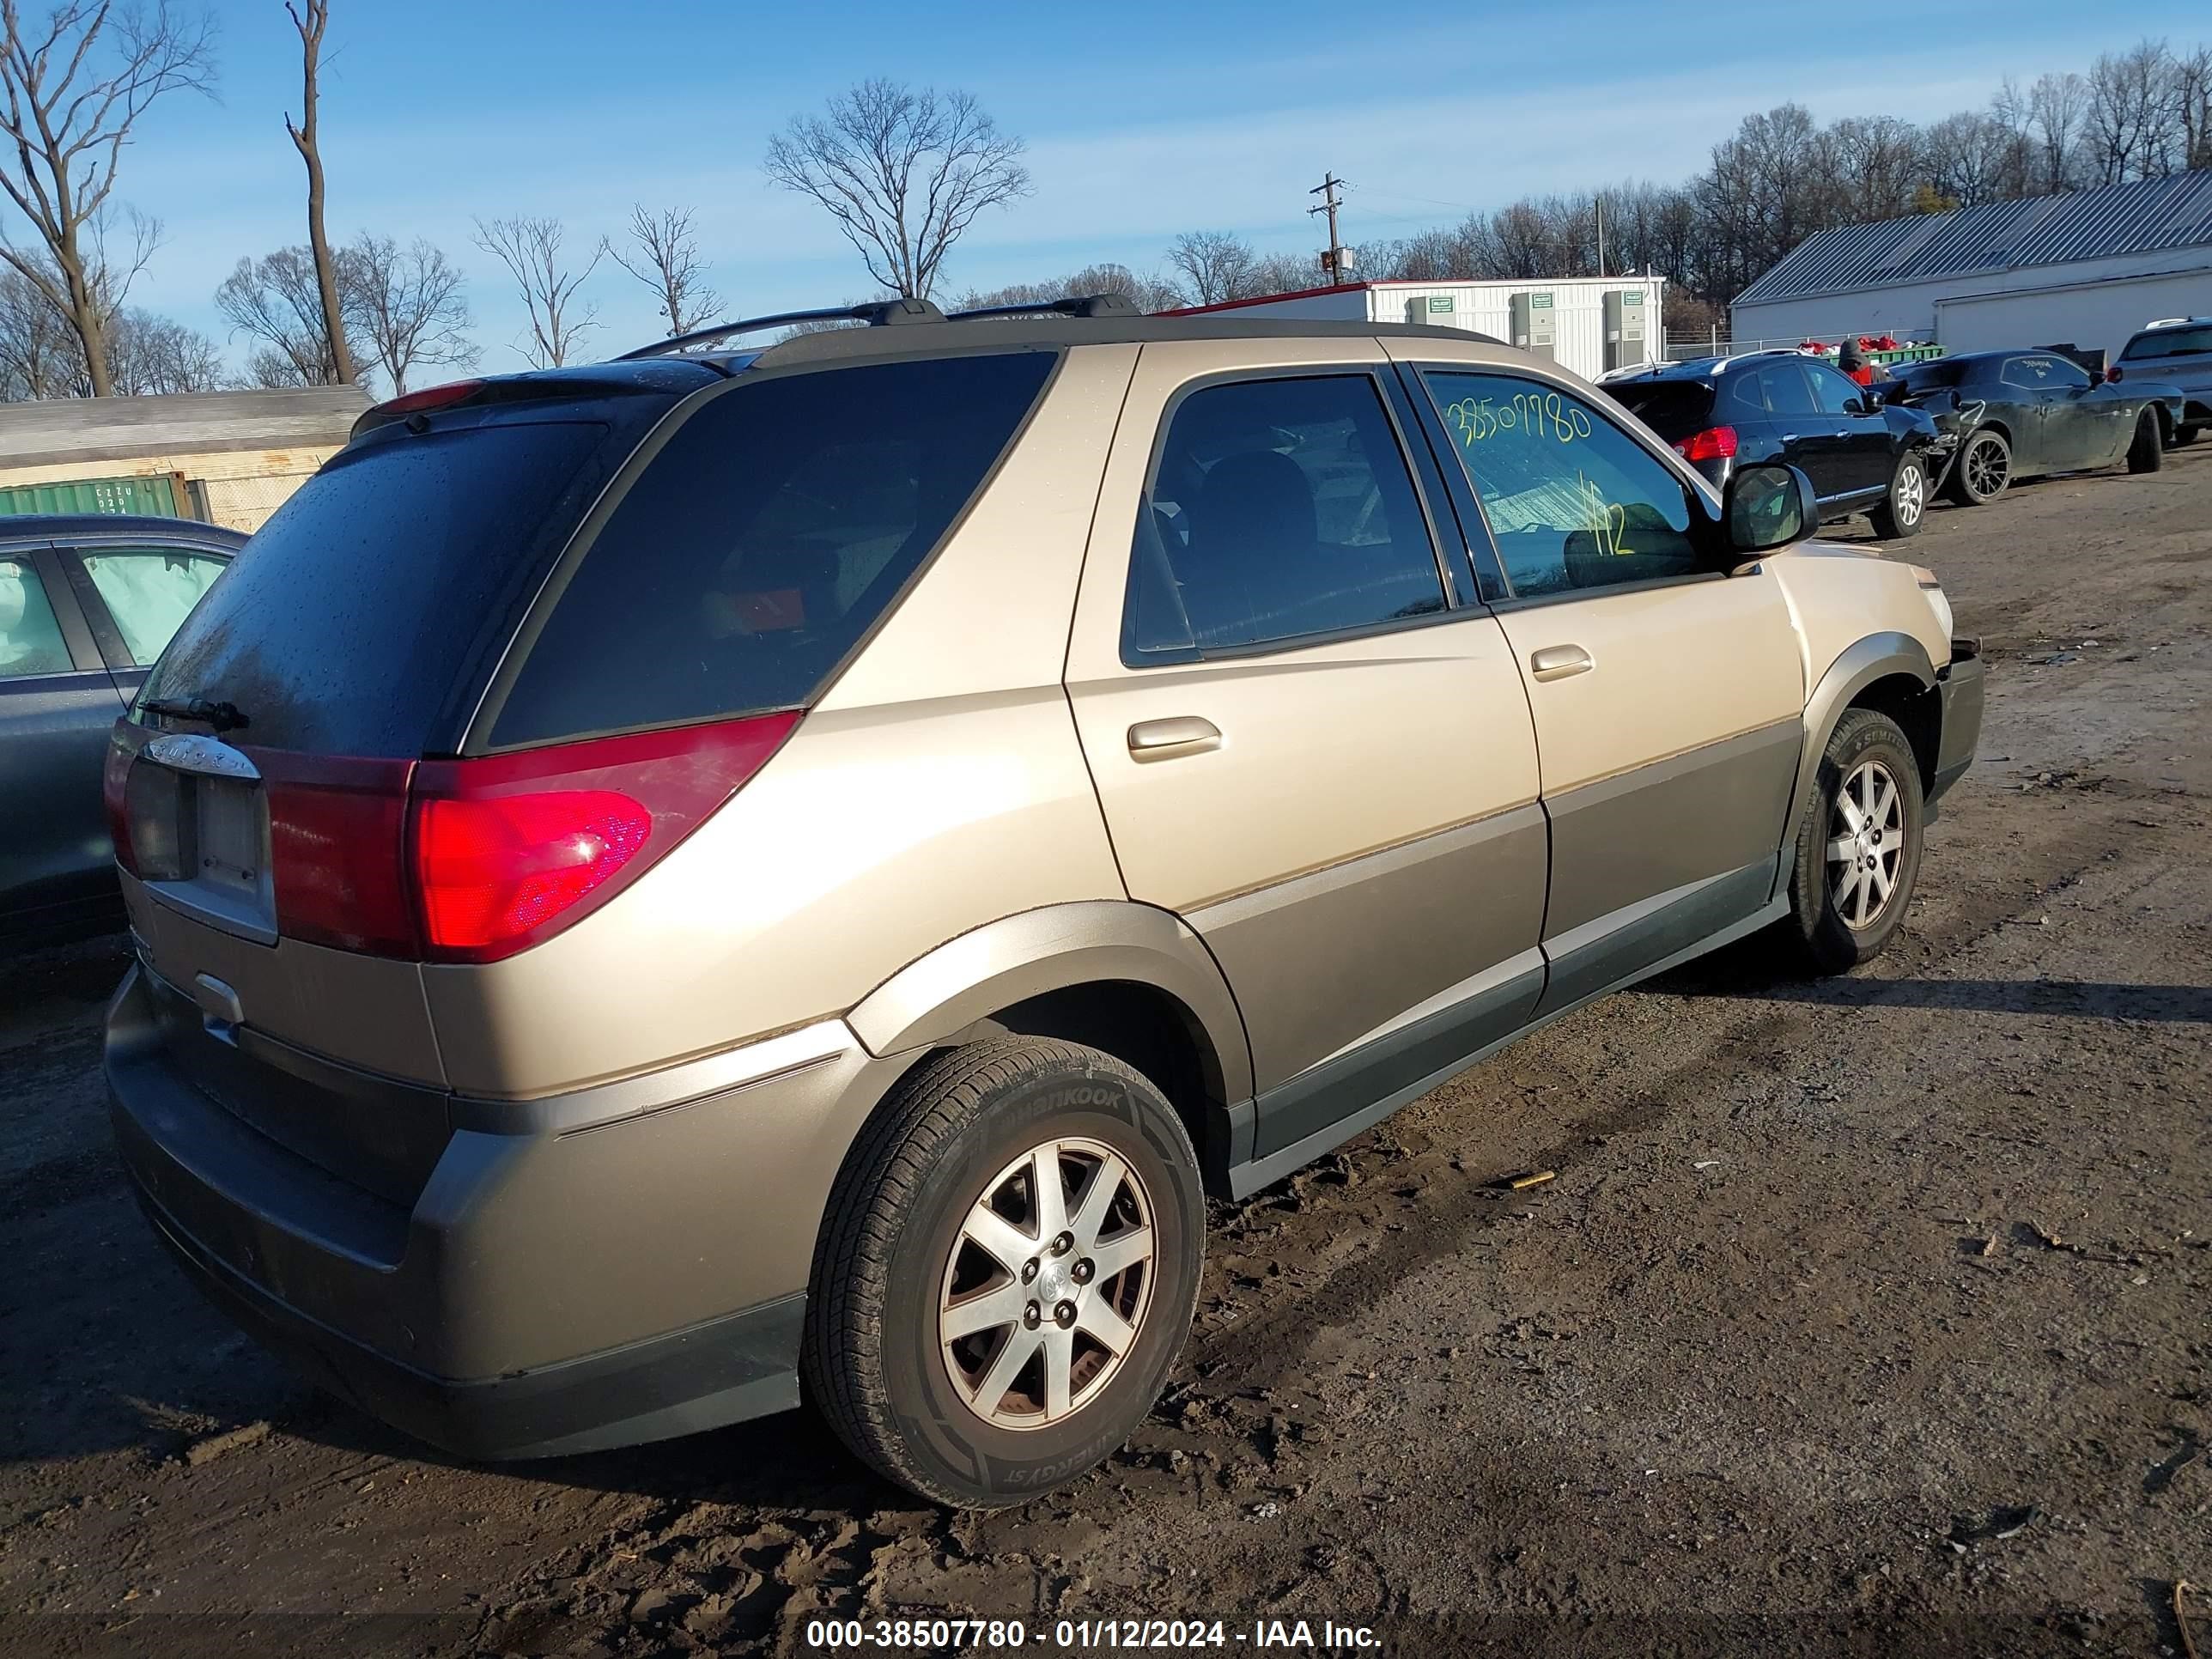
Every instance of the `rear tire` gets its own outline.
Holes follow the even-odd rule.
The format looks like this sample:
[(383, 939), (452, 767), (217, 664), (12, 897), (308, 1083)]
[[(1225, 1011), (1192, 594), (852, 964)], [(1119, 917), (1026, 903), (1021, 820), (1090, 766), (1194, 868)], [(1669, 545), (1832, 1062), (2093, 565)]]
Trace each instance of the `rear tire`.
[(1985, 428), (1967, 435), (1946, 483), (1946, 492), (1955, 504), (1964, 507), (1985, 505), (2002, 496), (2012, 478), (2012, 452), (2002, 433)]
[(900, 1082), (858, 1139), (835, 1187), (815, 1256), (800, 1368), (810, 1395), (848, 1447), (881, 1474), (921, 1496), (951, 1506), (987, 1509), (1020, 1504), (1082, 1474), (1112, 1455), (1152, 1408), (1190, 1328), (1202, 1262), (1206, 1212), (1196, 1160), (1182, 1120), (1150, 1082), (1110, 1055), (1066, 1042), (1002, 1036), (939, 1054)]
[(2134, 438), (2126, 453), (2126, 468), (2130, 474), (2154, 472), (2162, 469), (2165, 447), (2159, 418), (2154, 410), (2145, 409), (2139, 419)]
[(1900, 926), (1917, 879), (1924, 814), (1919, 767), (1904, 732), (1889, 717), (1869, 708), (1847, 710), (1825, 749), (1798, 833), (1790, 890), (1790, 914), (1778, 929), (1792, 966), (1811, 976), (1840, 974), (1881, 954)]
[(2168, 447), (2172, 448), (2185, 447), (2196, 442), (2203, 428), (2194, 426), (2182, 426), (2176, 429)]
[(1924, 519), (1929, 490), (1924, 464), (1917, 453), (1907, 453), (1899, 460), (1883, 502), (1869, 514), (1875, 536), (1884, 540), (1908, 538), (1918, 533)]

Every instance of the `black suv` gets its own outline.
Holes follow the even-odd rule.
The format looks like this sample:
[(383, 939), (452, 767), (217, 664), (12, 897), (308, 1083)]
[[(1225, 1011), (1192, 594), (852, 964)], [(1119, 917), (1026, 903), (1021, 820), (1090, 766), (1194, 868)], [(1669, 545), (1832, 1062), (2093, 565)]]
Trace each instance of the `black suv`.
[(1776, 350), (1661, 365), (1608, 377), (1601, 387), (1669, 443), (1719, 489), (1736, 465), (1782, 461), (1802, 468), (1814, 482), (1824, 523), (1865, 512), (1879, 538), (1905, 538), (1918, 532), (1929, 501), (1942, 444), (1933, 420), (1915, 410), (1888, 406), (1823, 360), (1796, 351)]
[(2212, 317), (2196, 316), (2157, 320), (2132, 336), (2118, 356), (2116, 380), (2136, 377), (2151, 378), (2180, 388), (2185, 400), (2185, 411), (2166, 440), (2172, 447), (2193, 442), (2200, 432), (2212, 427)]

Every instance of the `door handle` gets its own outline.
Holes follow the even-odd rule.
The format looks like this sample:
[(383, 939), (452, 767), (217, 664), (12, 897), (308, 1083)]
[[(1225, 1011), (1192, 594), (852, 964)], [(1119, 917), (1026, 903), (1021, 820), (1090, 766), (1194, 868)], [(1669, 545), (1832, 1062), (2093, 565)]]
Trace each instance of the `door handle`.
[(1801, 434), (1794, 433), (1785, 433), (1781, 435), (1781, 441), (1785, 443), (1796, 442)]
[(1540, 682), (1547, 682), (1587, 672), (1595, 666), (1594, 659), (1587, 651), (1577, 645), (1565, 644), (1542, 648), (1534, 653), (1529, 659), (1534, 678)]
[(1144, 720), (1130, 726), (1127, 735), (1127, 748), (1133, 760), (1146, 763), (1219, 749), (1223, 734), (1210, 720), (1194, 715)]

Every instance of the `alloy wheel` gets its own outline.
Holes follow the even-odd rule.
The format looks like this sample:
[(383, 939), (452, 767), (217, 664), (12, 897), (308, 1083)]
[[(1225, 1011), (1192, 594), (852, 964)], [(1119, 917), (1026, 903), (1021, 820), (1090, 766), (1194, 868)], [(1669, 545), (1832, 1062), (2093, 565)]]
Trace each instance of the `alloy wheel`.
[(1032, 1430), (1055, 1425), (1097, 1398), (1137, 1342), (1151, 1302), (1156, 1245), (1152, 1201), (1136, 1170), (1110, 1147), (1089, 1139), (1054, 1139), (1023, 1153), (994, 1176), (964, 1217), (946, 1265), (938, 1316), (939, 1346), (959, 1397), (975, 1415), (999, 1429)]
[(1991, 440), (1978, 439), (1970, 447), (1963, 461), (1968, 486), (1975, 496), (1984, 499), (1993, 496), (2003, 489), (2008, 476), (2008, 457), (2002, 444)]
[(1900, 526), (1909, 527), (1917, 523), (1924, 509), (1926, 484), (1924, 473), (1917, 465), (1908, 465), (1901, 470), (1898, 482), (1893, 514)]
[(1903, 797), (1893, 777), (1882, 762), (1870, 759), (1862, 763), (1848, 776), (1836, 795), (1826, 850), (1830, 890), (1837, 913), (1853, 931), (1863, 931), (1877, 923), (1886, 912), (1895, 892), (1905, 848)]

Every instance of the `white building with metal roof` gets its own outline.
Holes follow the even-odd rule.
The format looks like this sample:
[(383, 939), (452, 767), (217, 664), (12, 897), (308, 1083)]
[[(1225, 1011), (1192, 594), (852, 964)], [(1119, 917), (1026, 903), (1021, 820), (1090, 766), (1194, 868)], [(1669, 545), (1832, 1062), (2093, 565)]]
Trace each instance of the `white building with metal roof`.
[(1735, 339), (1774, 341), (1886, 333), (1933, 341), (1954, 352), (2058, 343), (2116, 355), (2130, 334), (2157, 318), (2212, 313), (2212, 171), (2200, 171), (2079, 191), (1839, 228), (1816, 233), (1741, 293), (1730, 307)]

